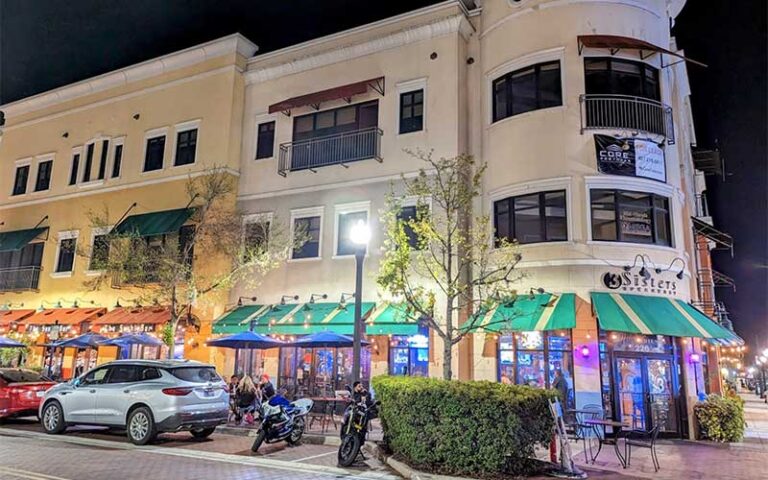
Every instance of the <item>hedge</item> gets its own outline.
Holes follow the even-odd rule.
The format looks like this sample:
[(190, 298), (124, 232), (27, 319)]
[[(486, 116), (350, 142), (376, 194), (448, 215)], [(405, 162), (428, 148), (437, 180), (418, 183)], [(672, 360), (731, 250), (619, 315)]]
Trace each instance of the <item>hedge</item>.
[(386, 447), (417, 469), (438, 473), (460, 475), (491, 476), (500, 473), (519, 475), (533, 473), (535, 463), (533, 459), (535, 444), (546, 444), (551, 438), (554, 424), (548, 405), (548, 399), (556, 397), (555, 392), (525, 386), (509, 385), (484, 381), (472, 382), (448, 381), (430, 378), (378, 376), (372, 382), (376, 398), (382, 402), (380, 413)]
[(706, 400), (698, 403), (694, 406), (694, 411), (698, 424), (701, 438), (719, 442), (739, 442), (743, 437), (745, 426), (743, 400), (735, 396), (724, 397), (712, 394), (708, 396)]

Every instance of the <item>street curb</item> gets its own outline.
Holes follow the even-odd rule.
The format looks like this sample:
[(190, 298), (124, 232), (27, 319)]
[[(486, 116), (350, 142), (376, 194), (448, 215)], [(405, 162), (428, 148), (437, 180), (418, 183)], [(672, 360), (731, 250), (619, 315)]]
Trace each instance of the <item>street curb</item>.
[(374, 456), (394, 470), (397, 474), (406, 479), (413, 480), (476, 480), (465, 477), (461, 477), (433, 474), (422, 472), (414, 469), (405, 463), (396, 459), (392, 456), (384, 453), (377, 443), (370, 442), (366, 442), (363, 447), (368, 453)]

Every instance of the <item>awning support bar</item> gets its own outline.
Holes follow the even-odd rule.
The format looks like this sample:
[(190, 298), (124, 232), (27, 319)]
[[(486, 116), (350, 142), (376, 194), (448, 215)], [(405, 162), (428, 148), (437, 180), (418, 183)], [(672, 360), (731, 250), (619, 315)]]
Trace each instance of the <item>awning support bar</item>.
[(127, 209), (117, 222), (116, 221), (115, 227), (119, 226), (122, 222), (128, 215), (131, 211), (131, 210), (137, 206), (137, 202), (133, 202), (131, 206)]

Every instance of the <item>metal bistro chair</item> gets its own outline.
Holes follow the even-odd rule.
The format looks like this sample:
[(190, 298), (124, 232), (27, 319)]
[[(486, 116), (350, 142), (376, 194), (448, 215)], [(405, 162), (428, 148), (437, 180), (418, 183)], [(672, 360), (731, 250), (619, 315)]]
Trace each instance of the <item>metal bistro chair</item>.
[(592, 445), (590, 439), (592, 435), (600, 435), (593, 427), (585, 423), (586, 420), (604, 419), (604, 410), (600, 405), (594, 404), (587, 404), (582, 407), (580, 412), (575, 414), (575, 422), (570, 425), (573, 430), (573, 434), (572, 438), (576, 441), (582, 440), (583, 446), (583, 450), (585, 458), (585, 463), (589, 463), (589, 459), (592, 458)]
[(338, 424), (334, 415), (335, 401), (321, 400), (316, 400), (309, 415), (310, 419), (309, 426), (310, 430), (315, 421), (319, 420), (321, 429), (324, 434), (327, 430), (328, 424), (331, 423), (336, 431), (338, 428)]
[(655, 404), (651, 404), (652, 414), (653, 426), (650, 430), (634, 429), (625, 434), (625, 455), (627, 468), (630, 466), (632, 448), (645, 448), (650, 450), (652, 460), (656, 473), (661, 469), (656, 450), (656, 445), (662, 422), (666, 420), (660, 413), (660, 406)]

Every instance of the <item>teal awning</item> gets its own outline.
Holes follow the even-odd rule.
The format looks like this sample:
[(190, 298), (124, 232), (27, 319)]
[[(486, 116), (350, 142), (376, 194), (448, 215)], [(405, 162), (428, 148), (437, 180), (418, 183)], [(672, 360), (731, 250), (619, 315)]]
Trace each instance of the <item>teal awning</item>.
[(30, 229), (5, 232), (0, 233), (0, 252), (20, 250), (33, 240), (39, 235), (48, 230), (48, 227), (39, 227)]
[(127, 217), (118, 225), (114, 228), (113, 234), (124, 235), (132, 234), (144, 237), (149, 236), (161, 235), (171, 233), (176, 233), (195, 211), (194, 207), (178, 209), (134, 215)]
[(501, 304), (490, 310), (480, 317), (468, 320), (462, 327), (471, 330), (483, 330), (489, 332), (516, 331), (539, 331), (573, 329), (576, 325), (575, 304), (575, 294), (569, 293), (557, 295), (547, 293), (530, 296), (519, 295), (515, 301), (508, 304)]
[(714, 322), (702, 312), (681, 300), (664, 297), (602, 292), (593, 292), (591, 296), (592, 302), (600, 327), (604, 330), (616, 331), (648, 335), (663, 335), (681, 337), (695, 337), (709, 339), (731, 341), (741, 340), (738, 336)]
[(262, 305), (242, 305), (226, 313), (213, 324), (213, 334), (232, 334), (239, 333), (250, 330), (251, 321), (260, 314), (265, 312), (270, 307)]

